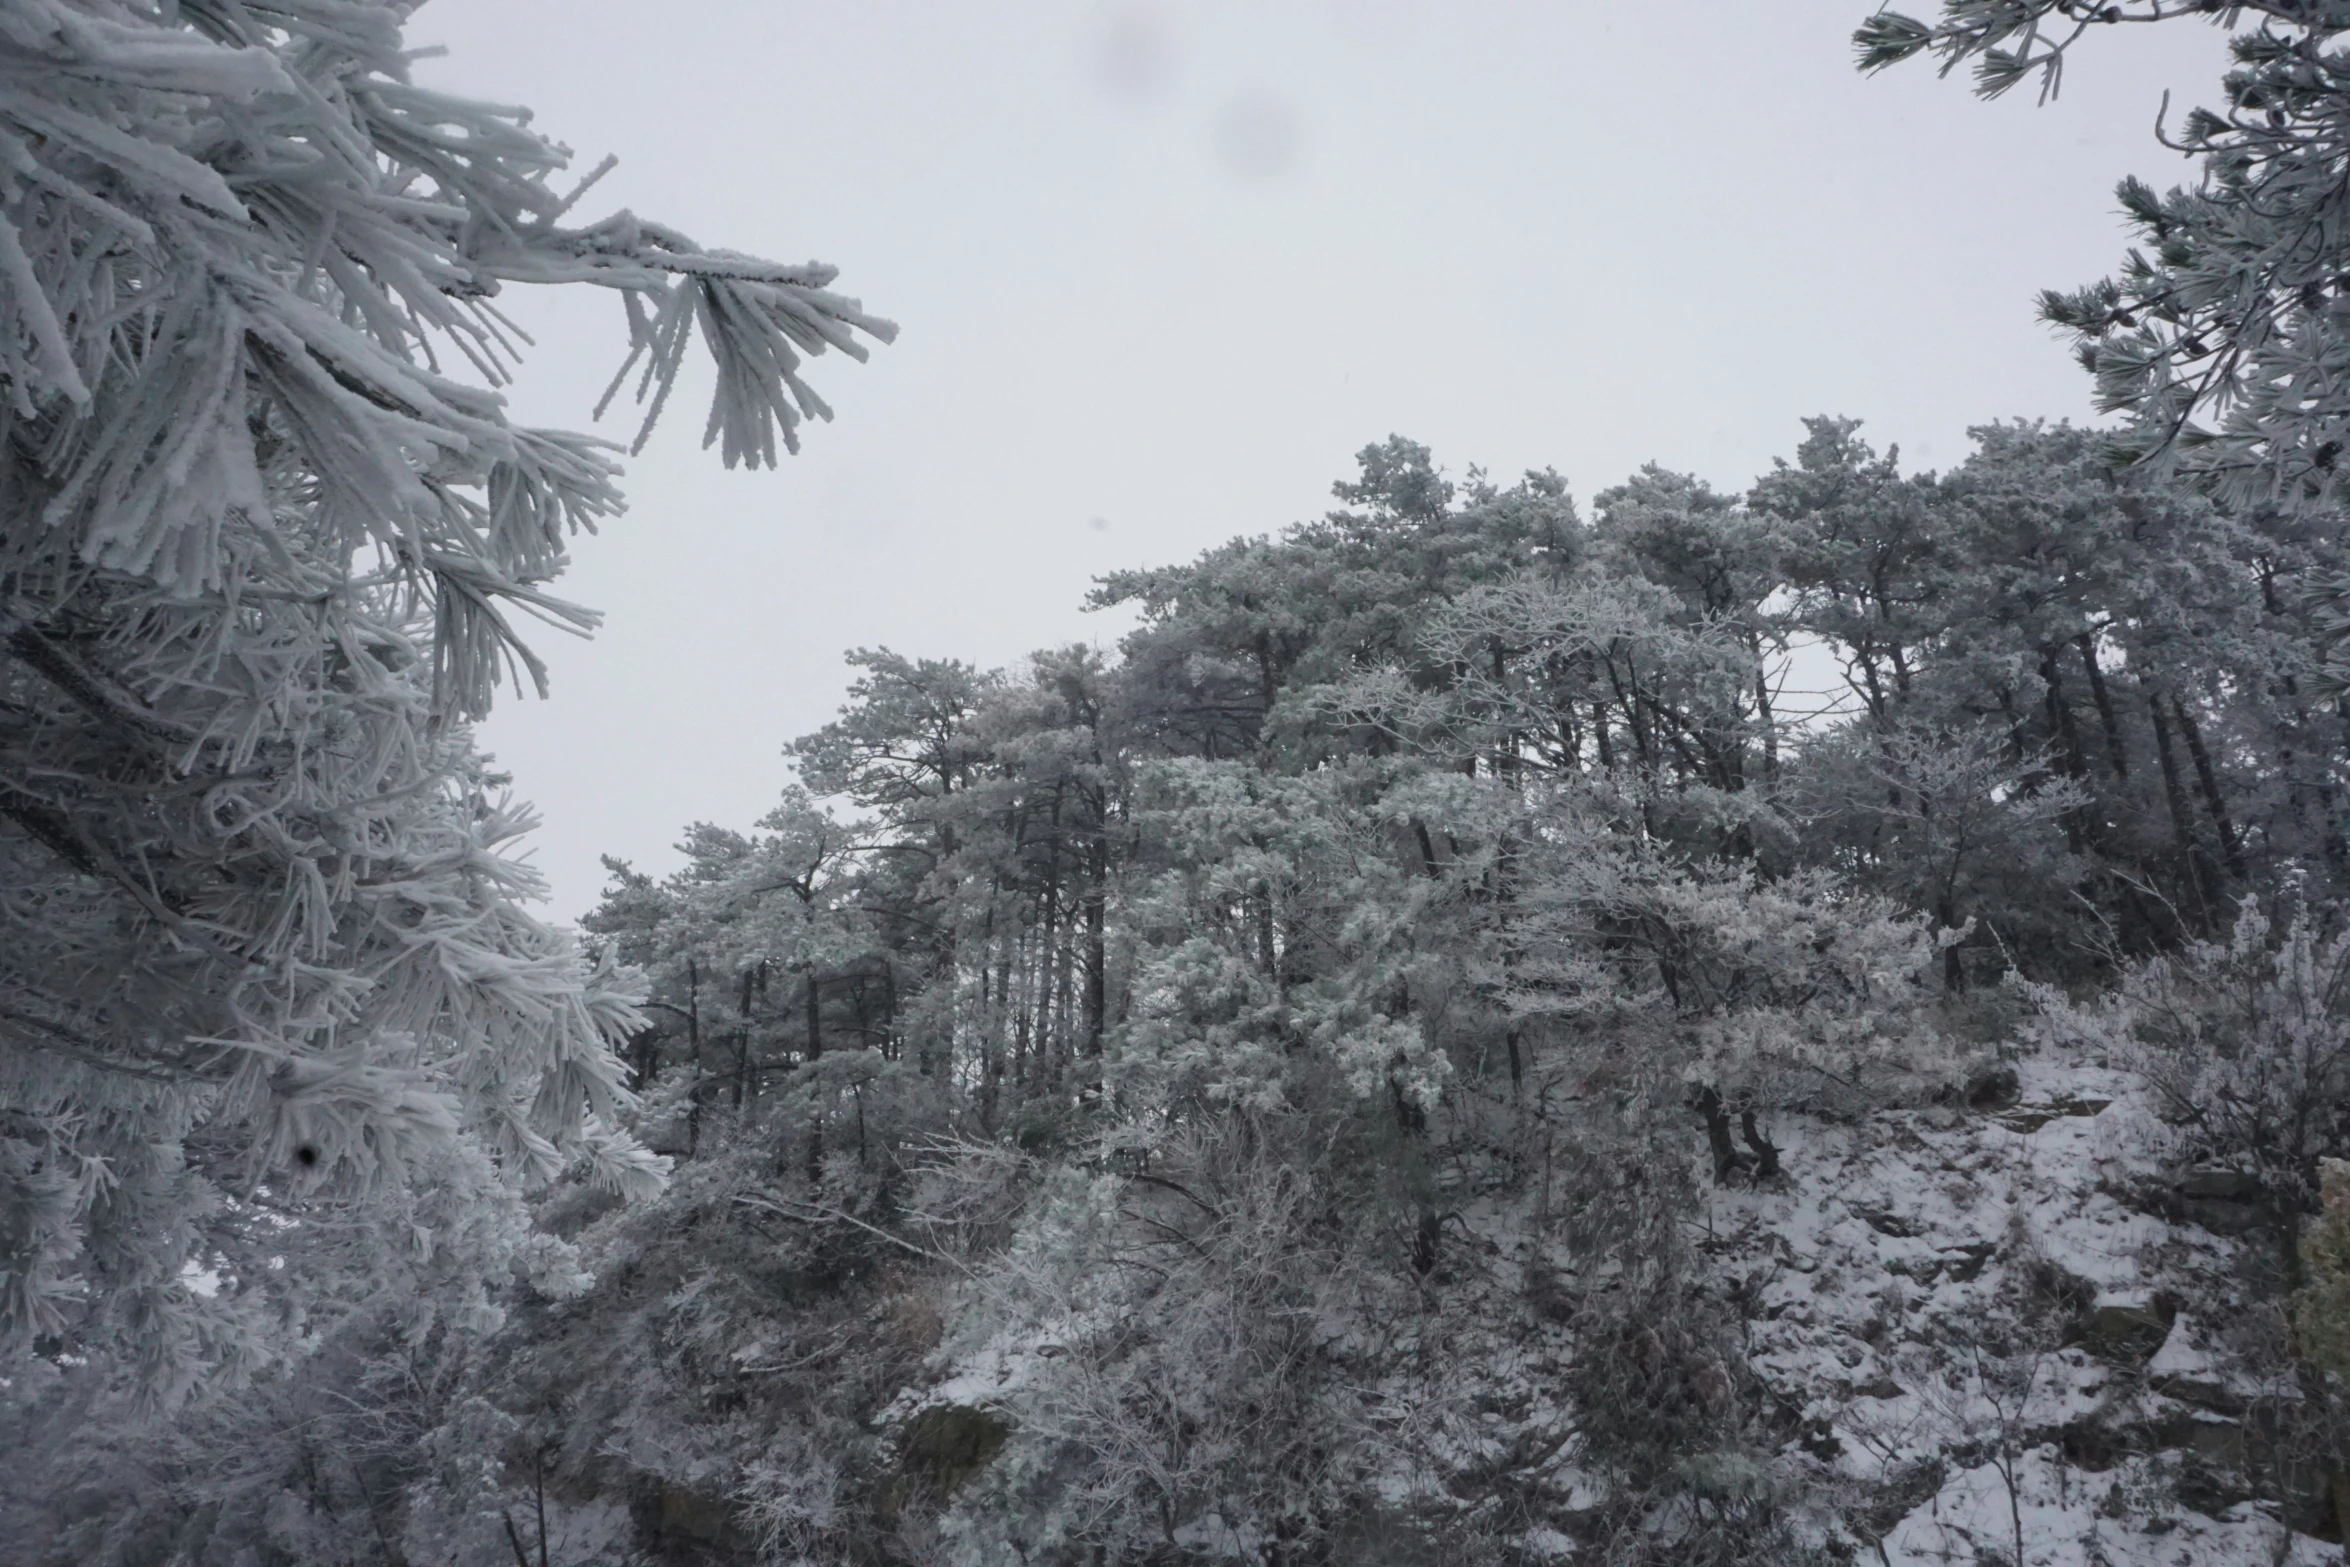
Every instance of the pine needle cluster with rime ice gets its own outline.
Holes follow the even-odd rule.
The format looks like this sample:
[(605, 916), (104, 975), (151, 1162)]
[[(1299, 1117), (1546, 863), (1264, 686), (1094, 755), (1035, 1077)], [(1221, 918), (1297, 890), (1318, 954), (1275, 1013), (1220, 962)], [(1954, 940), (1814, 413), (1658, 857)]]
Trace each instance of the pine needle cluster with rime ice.
[(632, 387), (650, 433), (698, 329), (718, 367), (707, 437), (729, 464), (771, 465), (805, 416), (831, 413), (800, 373), (807, 357), (896, 330), (828, 288), (835, 271), (709, 249), (627, 212), (580, 224), (572, 212), (598, 173), (561, 188), (569, 151), (530, 129), (528, 112), (444, 96), (408, 79), (404, 5), (377, 0), (0, 0), (0, 1344), (139, 1358), (168, 1381), (257, 1351), (298, 1315), (269, 1284), (373, 1225), (418, 1267), (454, 1243), (416, 1217), (433, 1183), (502, 1188), (582, 1158), (614, 1185), (658, 1183), (662, 1164), (614, 1129), (625, 1077), (610, 1047), (637, 1019), (622, 985), (518, 906), (538, 883), (506, 848), (531, 822), (474, 753), (466, 731), (505, 677), (547, 683), (515, 615), (585, 632), (595, 614), (549, 595), (569, 537), (621, 509), (609, 442), (510, 424), (500, 394), (525, 339), (495, 305), (505, 283), (593, 283), (621, 296), (629, 349), (610, 394)]

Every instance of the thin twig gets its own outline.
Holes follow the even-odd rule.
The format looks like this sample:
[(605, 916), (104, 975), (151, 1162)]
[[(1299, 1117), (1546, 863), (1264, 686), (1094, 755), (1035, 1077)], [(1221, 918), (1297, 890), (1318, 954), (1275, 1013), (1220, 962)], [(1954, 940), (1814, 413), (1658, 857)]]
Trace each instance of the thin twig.
[(923, 1247), (840, 1210), (813, 1204), (783, 1204), (744, 1194), (737, 1194), (733, 1200), (736, 1204), (769, 1212), (798, 1223), (845, 1222), (889, 1243), (928, 1260), (947, 1263), (971, 1277), (973, 1271), (958, 1259), (939, 1251)]

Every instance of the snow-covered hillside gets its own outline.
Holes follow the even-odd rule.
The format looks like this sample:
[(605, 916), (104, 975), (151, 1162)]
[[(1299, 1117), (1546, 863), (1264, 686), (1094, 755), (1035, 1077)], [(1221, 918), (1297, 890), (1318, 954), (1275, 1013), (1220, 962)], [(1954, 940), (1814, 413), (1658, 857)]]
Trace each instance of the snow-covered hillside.
[[(1711, 1302), (1732, 1336), (1704, 1345), (1684, 1325), (1613, 1321), (1591, 1305), (1627, 1272), (1626, 1259), (1578, 1252), (1571, 1217), (1545, 1212), (1538, 1181), (1497, 1184), (1458, 1174), (1442, 1190), (1443, 1262), (1420, 1282), (1358, 1280), (1346, 1305), (1324, 1298), (1323, 1353), (1373, 1374), (1324, 1394), (1317, 1417), (1357, 1438), (1350, 1464), (1388, 1510), (1369, 1534), (1411, 1559), (1471, 1559), (1472, 1543), (1518, 1561), (1610, 1561), (1606, 1494), (1626, 1483), (1578, 1398), (1595, 1355), (1647, 1362), (1636, 1382), (1660, 1403), (1683, 1397), (1778, 1436), (1691, 1478), (1690, 1495), (1730, 1510), (1765, 1493), (1796, 1506), (1792, 1546), (1896, 1565), (2012, 1561), (2018, 1539), (2029, 1567), (2198, 1567), (2339, 1561), (2327, 1467), (2310, 1459), (2300, 1387), (2284, 1359), (2274, 1237), (2241, 1174), (2177, 1167), (2178, 1140), (2133, 1072), (2046, 1052), (1977, 1074), (1973, 1097), (1832, 1119), (1788, 1115), (1770, 1127), (1782, 1171), (1714, 1189), (1687, 1221), (1691, 1258), (1678, 1286)], [(982, 1472), (959, 1476), (948, 1534), (978, 1541), (1003, 1494), (983, 1481), (986, 1463), (1019, 1461), (1028, 1415), (1057, 1407), (1045, 1388), (1090, 1325), (1076, 1317), (998, 1329), (960, 1356), (947, 1352), (882, 1415), (884, 1430), (938, 1429), (950, 1414), (989, 1432)], [(1212, 1556), (1255, 1559), (1268, 1542), (1212, 1518), (1181, 1531), (1179, 1544)], [(1615, 1342), (1592, 1342), (1593, 1324), (1616, 1327)]]

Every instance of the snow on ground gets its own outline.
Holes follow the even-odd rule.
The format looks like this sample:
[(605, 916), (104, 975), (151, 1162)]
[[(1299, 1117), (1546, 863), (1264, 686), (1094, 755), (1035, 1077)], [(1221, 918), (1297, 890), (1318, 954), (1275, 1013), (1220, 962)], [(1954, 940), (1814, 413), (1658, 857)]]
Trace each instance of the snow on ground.
[(2026, 1567), (2172, 1567), (2341, 1562), (2342, 1548), (2289, 1532), (2262, 1503), (2237, 1502), (2210, 1518), (2179, 1505), (2164, 1482), (2186, 1464), (2242, 1450), (2237, 1415), (2251, 1398), (2273, 1393), (2209, 1327), (2244, 1313), (2244, 1241), (2149, 1211), (2168, 1137), (2130, 1075), (2098, 1062), (2020, 1061), (2017, 1102), (1995, 1112), (1943, 1107), (1881, 1113), (1853, 1126), (1800, 1121), (1777, 1130), (1787, 1175), (1769, 1186), (1717, 1190), (1709, 1213), (1718, 1263), (1760, 1295), (1750, 1358), (1764, 1379), (1834, 1437), (1834, 1467), (1860, 1481), (1923, 1484), (1929, 1491), (1882, 1539), (1888, 1565), (2013, 1560), (2019, 1521)]
[(2099, 1474), (2066, 1464), (2052, 1445), (2018, 1455), (2013, 1466), (1991, 1463), (1955, 1472), (1935, 1495), (1902, 1519), (1883, 1540), (1883, 1560), (1893, 1567), (1929, 1567), (2013, 1560), (2020, 1531), (2024, 1567), (2332, 1567), (2342, 1561), (2341, 1548), (2293, 1533), (2253, 1503), (2237, 1504), (2215, 1520), (2165, 1501), (2152, 1465), (2133, 1462)]

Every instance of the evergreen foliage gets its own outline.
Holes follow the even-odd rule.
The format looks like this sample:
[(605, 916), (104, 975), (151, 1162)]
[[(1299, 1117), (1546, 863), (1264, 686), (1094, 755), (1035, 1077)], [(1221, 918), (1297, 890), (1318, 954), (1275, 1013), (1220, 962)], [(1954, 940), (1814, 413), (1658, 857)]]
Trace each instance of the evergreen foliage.
[(625, 986), (520, 906), (541, 888), (509, 848), (532, 822), (467, 738), (504, 675), (547, 684), (513, 617), (585, 631), (596, 616), (549, 595), (569, 538), (620, 509), (608, 442), (511, 424), (501, 398), (521, 337), (495, 306), (505, 284), (586, 283), (618, 294), (648, 432), (698, 327), (719, 367), (709, 431), (728, 463), (769, 463), (822, 402), (799, 376), (804, 356), (893, 331), (826, 287), (833, 272), (712, 250), (626, 212), (583, 224), (571, 214), (594, 177), (560, 188), (569, 152), (530, 129), (526, 112), (446, 97), (409, 80), (401, 5), (364, 0), (8, 1), (0, 6), (0, 1176), (0, 1350), (12, 1367), (134, 1363), (147, 1390), (178, 1393), (204, 1368), (249, 1369), (379, 1294), (422, 1301), (451, 1269), (474, 1306), (533, 1246), (513, 1189), (580, 1163), (616, 1189), (657, 1189), (663, 1166), (623, 1129), (629, 1096), (613, 1049), (638, 1023)]

